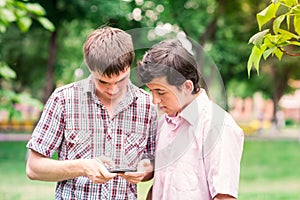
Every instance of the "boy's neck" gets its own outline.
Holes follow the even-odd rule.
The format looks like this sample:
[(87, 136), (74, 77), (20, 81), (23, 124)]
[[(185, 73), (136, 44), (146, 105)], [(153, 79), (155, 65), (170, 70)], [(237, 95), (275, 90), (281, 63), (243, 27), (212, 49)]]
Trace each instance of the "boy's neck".
[(189, 105), (199, 96), (201, 92), (199, 90), (199, 92), (195, 94), (191, 94), (188, 96), (187, 97), (187, 98), (184, 105), (181, 110), (179, 110), (176, 114), (176, 116)]

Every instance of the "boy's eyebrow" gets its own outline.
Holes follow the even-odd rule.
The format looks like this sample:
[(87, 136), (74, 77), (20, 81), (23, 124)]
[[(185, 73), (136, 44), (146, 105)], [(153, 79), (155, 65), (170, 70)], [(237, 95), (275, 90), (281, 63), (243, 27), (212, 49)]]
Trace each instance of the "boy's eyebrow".
[[(157, 92), (162, 91), (166, 91), (164, 89), (156, 88), (157, 89), (153, 89), (153, 91), (159, 91)], [(152, 91), (151, 89), (150, 91)]]
[[(130, 76), (130, 74), (126, 76), (114, 83), (117, 83), (122, 81), (126, 79), (126, 78)], [(100, 82), (106, 84), (111, 84), (111, 83), (104, 81), (100, 79), (97, 80)]]

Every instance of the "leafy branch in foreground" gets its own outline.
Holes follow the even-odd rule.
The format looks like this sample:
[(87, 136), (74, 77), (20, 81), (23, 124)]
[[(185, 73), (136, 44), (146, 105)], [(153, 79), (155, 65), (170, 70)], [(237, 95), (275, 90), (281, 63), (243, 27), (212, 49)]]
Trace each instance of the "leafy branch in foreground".
[(0, 3), (0, 13), (1, 17), (0, 24), (0, 32), (4, 33), (9, 25), (14, 22), (16, 23), (21, 31), (24, 32), (28, 31), (28, 30), (32, 24), (32, 19), (34, 19), (38, 21), (44, 28), (50, 31), (54, 31), (56, 29), (55, 28), (51, 21), (50, 21), (45, 17), (46, 13), (44, 9), (40, 4), (36, 3), (32, 3), (13, 0), (1, 0)]
[(276, 56), (280, 61), (284, 54), (290, 56), (300, 56), (300, 52), (289, 52), (287, 49), (292, 46), (295, 47), (300, 47), (300, 5), (298, 0), (272, 0), (272, 2), (263, 10), (256, 15), (259, 28), (259, 32), (255, 34), (250, 38), (249, 43), (253, 44), (252, 50), (248, 60), (247, 66), (248, 76), (250, 76), (250, 71), (254, 65), (255, 70), (259, 73), (259, 64), (262, 57), (266, 60), (270, 56)]
[[(46, 13), (45, 9), (41, 5), (37, 3), (31, 3), (26, 1), (10, 0), (0, 0), (0, 34), (5, 33), (7, 29), (11, 24), (16, 23), (19, 29), (23, 32), (27, 32), (32, 24), (33, 20), (37, 20), (46, 30), (53, 31), (55, 30), (54, 24), (45, 17)], [(39, 100), (35, 99), (28, 94), (24, 93), (17, 93), (11, 90), (2, 88), (1, 82), (2, 84), (4, 81), (9, 82), (16, 78), (16, 72), (8, 66), (5, 62), (1, 60), (1, 54), (0, 56), (0, 110), (4, 110), (8, 112), (8, 120), (11, 121), (13, 117), (19, 118), (21, 117), (21, 113), (15, 109), (14, 105), (17, 103), (21, 103), (37, 107), (41, 110), (41, 103)]]

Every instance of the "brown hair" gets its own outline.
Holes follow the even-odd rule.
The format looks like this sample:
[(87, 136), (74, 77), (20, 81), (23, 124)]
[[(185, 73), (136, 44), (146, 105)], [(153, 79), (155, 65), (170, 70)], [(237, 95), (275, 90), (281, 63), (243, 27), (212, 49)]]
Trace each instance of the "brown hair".
[(134, 50), (131, 36), (124, 31), (117, 28), (109, 27), (102, 27), (95, 30), (87, 37), (83, 47), (84, 57), (85, 62), (90, 71), (95, 72), (109, 76), (116, 74), (117, 76), (121, 72), (127, 69), (132, 64), (134, 57)]
[(153, 46), (144, 56), (141, 62), (138, 63), (139, 76), (140, 76), (142, 82), (145, 83), (151, 82), (154, 78), (158, 78), (166, 76), (167, 82), (171, 85), (177, 86), (179, 88), (186, 80), (190, 80), (193, 82), (194, 86), (193, 94), (197, 93), (200, 89), (200, 83), (199, 85), (200, 78), (200, 74), (198, 73), (196, 60), (194, 59), (193, 55), (188, 52), (182, 45), (180, 41), (176, 39), (170, 40), (165, 40)]

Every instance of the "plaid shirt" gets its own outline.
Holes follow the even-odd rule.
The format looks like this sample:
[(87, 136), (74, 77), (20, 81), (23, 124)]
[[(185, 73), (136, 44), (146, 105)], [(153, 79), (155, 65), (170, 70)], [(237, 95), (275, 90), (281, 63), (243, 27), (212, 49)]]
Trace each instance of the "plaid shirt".
[[(67, 85), (57, 89), (51, 96), (46, 104), (42, 115), (27, 145), (27, 147), (36, 151), (50, 158), (56, 150), (60, 160), (86, 159), (99, 157), (104, 155), (111, 158), (117, 166), (125, 163), (128, 167), (134, 167), (143, 158), (153, 159), (155, 148), (155, 142), (157, 123), (157, 110), (151, 103), (150, 95), (135, 86), (130, 81), (127, 87), (128, 90), (115, 111), (112, 119), (109, 118), (108, 111), (95, 95), (91, 77), (84, 80)], [(86, 177), (81, 176), (73, 179), (62, 181), (57, 183), (56, 192), (56, 199), (123, 199), (137, 199), (137, 191), (136, 186), (117, 176), (108, 182), (101, 184), (95, 184)]]

